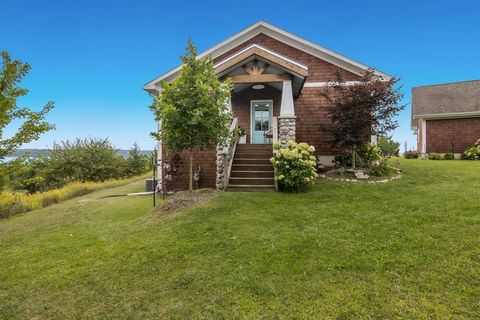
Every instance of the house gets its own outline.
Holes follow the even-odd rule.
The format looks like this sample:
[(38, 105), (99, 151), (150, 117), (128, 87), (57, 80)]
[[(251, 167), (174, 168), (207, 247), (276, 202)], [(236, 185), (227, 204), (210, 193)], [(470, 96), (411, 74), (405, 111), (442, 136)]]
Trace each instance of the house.
[[(330, 136), (319, 129), (319, 124), (330, 123), (327, 114), (327, 101), (318, 93), (333, 82), (337, 71), (341, 72), (346, 85), (356, 83), (369, 67), (262, 21), (252, 25), (199, 55), (199, 59), (210, 54), (213, 60), (216, 73), (220, 79), (230, 77), (234, 86), (231, 99), (226, 106), (233, 112), (232, 128), (238, 125), (246, 130), (246, 136), (229, 149), (221, 145), (215, 150), (207, 150), (196, 152), (194, 156), (194, 168), (200, 168), (200, 186), (234, 190), (272, 190), (274, 186), (273, 169), (268, 159), (272, 156), (272, 141), (279, 140), (283, 145), (290, 139), (313, 145), (321, 162), (331, 165), (335, 155), (340, 151), (332, 148)], [(159, 159), (163, 165), (163, 170), (158, 170), (170, 189), (185, 189), (188, 185), (187, 156), (182, 154), (171, 157), (165, 153), (160, 142), (159, 147)], [(144, 85), (145, 90), (153, 95), (159, 95), (162, 81), (171, 81), (178, 76), (182, 66), (179, 66)], [(377, 76), (387, 80), (391, 76), (375, 70)]]
[(416, 87), (412, 89), (412, 129), (417, 131), (417, 149), (423, 157), (432, 152), (439, 153), (453, 153), (458, 160), (467, 148), (480, 138), (480, 80), (460, 82)]

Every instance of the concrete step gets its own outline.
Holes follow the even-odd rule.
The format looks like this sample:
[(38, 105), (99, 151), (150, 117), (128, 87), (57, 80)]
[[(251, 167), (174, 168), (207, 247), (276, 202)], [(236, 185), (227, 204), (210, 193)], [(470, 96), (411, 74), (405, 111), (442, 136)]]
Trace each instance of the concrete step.
[(234, 166), (235, 165), (246, 164), (266, 165), (271, 165), (271, 162), (267, 159), (255, 159), (243, 158), (239, 158), (235, 157), (233, 161)]
[(227, 187), (227, 191), (236, 192), (273, 192), (276, 190), (275, 189), (274, 185), (230, 185), (230, 183)]
[(258, 171), (252, 170), (248, 171), (236, 170), (232, 170), (231, 173), (230, 177), (254, 177), (269, 178), (274, 176), (274, 171), (272, 170), (262, 170)]
[(235, 162), (232, 166), (232, 171), (268, 171), (273, 170), (273, 167), (271, 163), (267, 164), (259, 164), (261, 165), (255, 164), (235, 164)]
[(231, 177), (229, 181), (229, 185), (274, 185), (274, 178), (272, 177), (266, 177), (262, 178), (258, 177)]

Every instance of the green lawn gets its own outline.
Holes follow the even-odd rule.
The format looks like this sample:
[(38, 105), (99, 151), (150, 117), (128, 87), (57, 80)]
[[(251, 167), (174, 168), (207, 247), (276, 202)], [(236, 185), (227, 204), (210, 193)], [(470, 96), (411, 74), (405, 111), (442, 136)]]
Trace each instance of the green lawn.
[(402, 160), (403, 179), (386, 184), (368, 185), (322, 180), (307, 194), (263, 193), (222, 193), (210, 202), (171, 216), (159, 216), (150, 214), (151, 198), (99, 198), (105, 194), (141, 190), (142, 182), (95, 193), (23, 215), (0, 221), (0, 319), (88, 318), (117, 319), (173, 318), (184, 319), (279, 318), (391, 319), (396, 318), (413, 319), (480, 318), (480, 162)]

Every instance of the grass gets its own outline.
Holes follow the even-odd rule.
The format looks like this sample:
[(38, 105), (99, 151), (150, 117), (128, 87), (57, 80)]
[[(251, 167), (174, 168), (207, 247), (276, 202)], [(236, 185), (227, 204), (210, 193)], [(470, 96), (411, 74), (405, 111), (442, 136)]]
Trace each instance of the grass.
[[(139, 177), (131, 177), (133, 178), (118, 179), (114, 179), (102, 182), (73, 182), (61, 188), (30, 194), (19, 192), (0, 191), (0, 218), (3, 218), (30, 211), (42, 208), (79, 196), (99, 190), (125, 185), (139, 179)], [(145, 178), (150, 175), (145, 174), (140, 177)]]
[(163, 216), (150, 214), (151, 199), (141, 197), (100, 199), (104, 194), (141, 190), (142, 182), (97, 192), (40, 210), (0, 221), (0, 318), (63, 319), (67, 318), (138, 319), (152, 318), (207, 319), (263, 318), (268, 319), (312, 318), (359, 319), (448, 319), (480, 319), (480, 162), (402, 160), (404, 172), (401, 180), (385, 184), (371, 185), (322, 180), (310, 192), (301, 194), (261, 193), (221, 193), (209, 202), (173, 215)]

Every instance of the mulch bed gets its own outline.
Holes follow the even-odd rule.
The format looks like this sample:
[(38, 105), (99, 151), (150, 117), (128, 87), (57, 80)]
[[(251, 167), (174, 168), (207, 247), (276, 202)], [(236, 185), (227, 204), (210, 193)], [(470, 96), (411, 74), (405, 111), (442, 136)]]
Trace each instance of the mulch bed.
[(154, 208), (153, 212), (157, 214), (164, 215), (170, 214), (187, 209), (193, 206), (207, 201), (213, 198), (217, 193), (217, 191), (213, 189), (199, 189), (191, 192), (187, 191), (179, 191), (167, 196), (164, 203)]
[(400, 172), (395, 173), (391, 176), (377, 177), (379, 176), (371, 176), (367, 179), (358, 179), (355, 175), (355, 173), (346, 171), (341, 175), (338, 169), (333, 169), (321, 174), (320, 173), (320, 178), (339, 180), (345, 181), (360, 182), (387, 182), (393, 180), (400, 179)]

